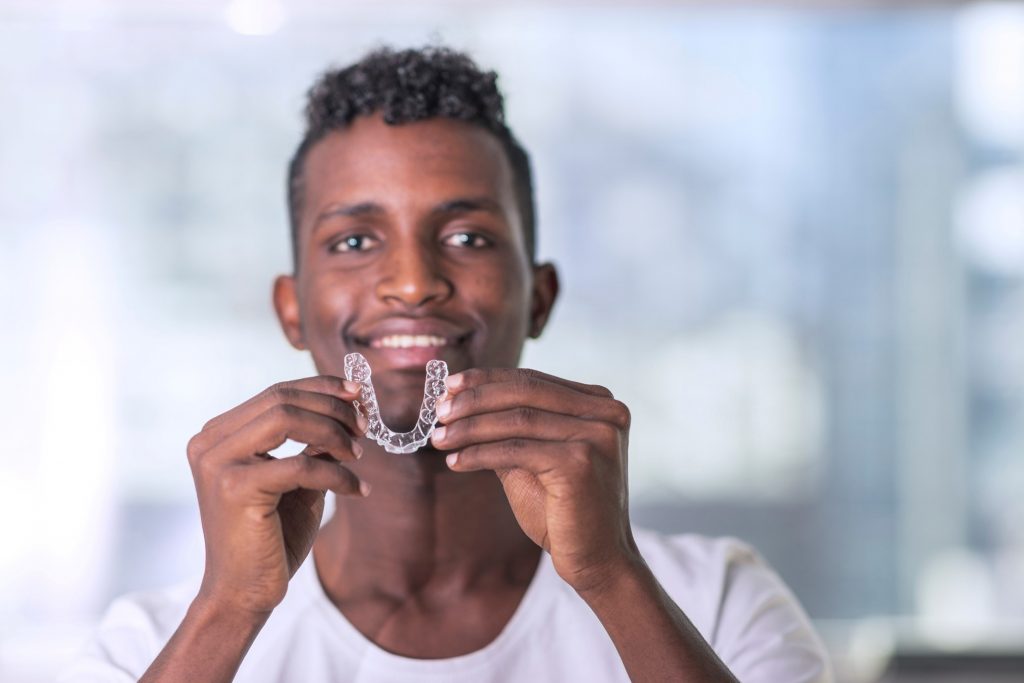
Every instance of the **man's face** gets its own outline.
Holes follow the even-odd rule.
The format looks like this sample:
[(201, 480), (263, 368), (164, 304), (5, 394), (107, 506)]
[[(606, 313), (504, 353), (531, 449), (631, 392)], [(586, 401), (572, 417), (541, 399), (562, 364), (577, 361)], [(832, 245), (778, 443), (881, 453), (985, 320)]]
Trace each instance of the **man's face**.
[(472, 367), (516, 367), (525, 338), (540, 334), (557, 293), (557, 279), (551, 265), (532, 266), (526, 251), (509, 162), (498, 140), (478, 126), (441, 118), (391, 127), (378, 116), (357, 118), (349, 128), (328, 135), (311, 149), (305, 161), (302, 210), (298, 219), (298, 271), (294, 277), (282, 276), (275, 285), (275, 305), (287, 336), (294, 346), (310, 350), (319, 373), (342, 376), (344, 355), (357, 350), (369, 360), (385, 423), (399, 431), (414, 426), (423, 395), (424, 365), (433, 358), (445, 359), (452, 373)]

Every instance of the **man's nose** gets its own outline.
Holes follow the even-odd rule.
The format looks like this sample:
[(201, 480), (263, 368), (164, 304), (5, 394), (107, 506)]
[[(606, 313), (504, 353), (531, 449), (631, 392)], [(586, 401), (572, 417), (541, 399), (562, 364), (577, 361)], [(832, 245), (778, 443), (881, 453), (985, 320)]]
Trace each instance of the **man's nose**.
[(382, 275), (377, 286), (378, 297), (386, 303), (399, 304), (407, 308), (415, 308), (430, 302), (442, 300), (451, 295), (452, 285), (441, 271), (437, 258), (427, 250), (409, 245), (395, 247), (385, 261)]

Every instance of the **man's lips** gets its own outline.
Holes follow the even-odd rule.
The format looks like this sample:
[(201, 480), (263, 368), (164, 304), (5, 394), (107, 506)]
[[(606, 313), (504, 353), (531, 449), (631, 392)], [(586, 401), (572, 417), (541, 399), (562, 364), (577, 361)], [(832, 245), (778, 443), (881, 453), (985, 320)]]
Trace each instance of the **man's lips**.
[(460, 342), (460, 337), (443, 337), (427, 334), (391, 334), (370, 338), (365, 345), (375, 349), (384, 348), (397, 348), (401, 349), (412, 348), (435, 348), (455, 345)]
[(433, 319), (390, 318), (368, 327), (364, 330), (356, 330), (351, 339), (356, 345), (362, 347), (368, 356), (379, 356), (389, 366), (395, 369), (405, 367), (422, 369), (423, 364), (433, 359), (455, 360), (458, 356), (451, 355), (461, 350), (472, 335), (471, 331), (443, 320)]

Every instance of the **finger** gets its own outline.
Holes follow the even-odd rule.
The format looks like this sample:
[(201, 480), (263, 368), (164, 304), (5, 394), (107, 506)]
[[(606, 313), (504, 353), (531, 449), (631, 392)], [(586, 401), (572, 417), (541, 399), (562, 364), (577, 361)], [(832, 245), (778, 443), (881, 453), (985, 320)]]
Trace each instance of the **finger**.
[[(361, 436), (366, 433), (367, 423), (366, 419), (359, 416), (351, 402), (333, 394), (310, 391), (287, 386), (282, 386), (263, 396), (259, 402), (255, 403), (258, 407), (262, 406), (264, 413), (276, 404), (286, 404), (336, 420), (342, 424), (348, 432), (354, 436)], [(226, 425), (218, 430), (228, 433)]]
[(607, 437), (614, 437), (610, 426), (603, 423), (529, 407), (519, 407), (512, 409), (487, 413), (462, 418), (436, 429), (431, 437), (432, 445), (441, 450), (457, 450), (472, 445), (517, 438), (551, 441), (598, 440)]
[(456, 394), (450, 394), (436, 406), (439, 420), (443, 425), (470, 415), (509, 409), (524, 406), (583, 418), (605, 420), (619, 425), (625, 421), (623, 413), (628, 411), (623, 404), (614, 399), (585, 392), (558, 382), (551, 381), (545, 377), (522, 375), (511, 381), (481, 384), (464, 389)]
[(210, 447), (277, 403), (288, 403), (334, 417), (349, 427), (353, 434), (361, 435), (365, 432), (366, 422), (357, 412), (350, 402), (359, 396), (358, 384), (332, 376), (319, 376), (276, 384), (224, 414), (213, 419), (205, 425), (200, 438)]
[(540, 476), (564, 467), (573, 467), (578, 463), (577, 450), (561, 443), (519, 438), (471, 446), (449, 454), (446, 459), (449, 468), (455, 471), (500, 470), (515, 468)]
[(214, 461), (246, 461), (275, 449), (288, 439), (308, 445), (318, 453), (325, 453), (340, 461), (351, 461), (361, 456), (362, 448), (355, 443), (347, 427), (334, 418), (286, 403), (277, 403), (238, 429), (232, 432), (201, 457)]
[(449, 376), (446, 380), (446, 385), (451, 393), (458, 393), (468, 388), (490, 383), (516, 381), (525, 377), (540, 379), (559, 384), (589, 394), (596, 396), (612, 397), (612, 392), (603, 386), (580, 383), (544, 373), (536, 370), (520, 368), (474, 368)]
[(359, 396), (359, 384), (338, 377), (329, 375), (319, 375), (275, 384), (228, 411), (212, 419), (203, 428), (218, 428), (227, 423), (235, 423), (236, 427), (247, 422), (256, 414), (265, 409), (267, 400), (272, 398), (282, 390), (293, 389), (333, 395), (349, 402)]
[(244, 468), (250, 485), (260, 492), (271, 495), (279, 495), (299, 488), (324, 491), (330, 490), (340, 495), (368, 495), (370, 489), (369, 485), (362, 481), (350, 470), (335, 462), (301, 455), (269, 460)]

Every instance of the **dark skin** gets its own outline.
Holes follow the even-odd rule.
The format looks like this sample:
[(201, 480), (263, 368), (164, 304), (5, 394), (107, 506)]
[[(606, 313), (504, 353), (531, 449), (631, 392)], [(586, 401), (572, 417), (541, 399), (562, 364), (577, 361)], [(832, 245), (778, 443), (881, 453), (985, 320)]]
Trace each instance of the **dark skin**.
[[(442, 118), (390, 127), (377, 117), (366, 117), (316, 143), (306, 160), (297, 272), (274, 282), (274, 305), (289, 343), (312, 354), (319, 376), (277, 385), (209, 422), (188, 446), (207, 543), (206, 574), (187, 617), (142, 680), (230, 680), (263, 623), (284, 596), (288, 581), (311, 550), (325, 592), (357, 629), (384, 649), (413, 658), (447, 658), (478, 650), (493, 641), (516, 609), (535, 571), (542, 548), (550, 553), (557, 572), (599, 616), (633, 680), (721, 681), (734, 679), (650, 573), (637, 549), (629, 526), (626, 475), (629, 411), (606, 389), (517, 368), (524, 340), (542, 333), (559, 290), (554, 267), (530, 262), (514, 197), (511, 169), (499, 142), (483, 128)], [(343, 379), (343, 357), (354, 350), (368, 358), (385, 422), (398, 431), (412, 427), (421, 402), (425, 361), (440, 357), (450, 366), (449, 397), (439, 408), (439, 428), (430, 446), (412, 455), (389, 455), (364, 436), (365, 423), (351, 405), (359, 389)], [(264, 455), (288, 438), (310, 445), (302, 454), (276, 460)], [(336, 492), (337, 512), (317, 533), (327, 489)]]

